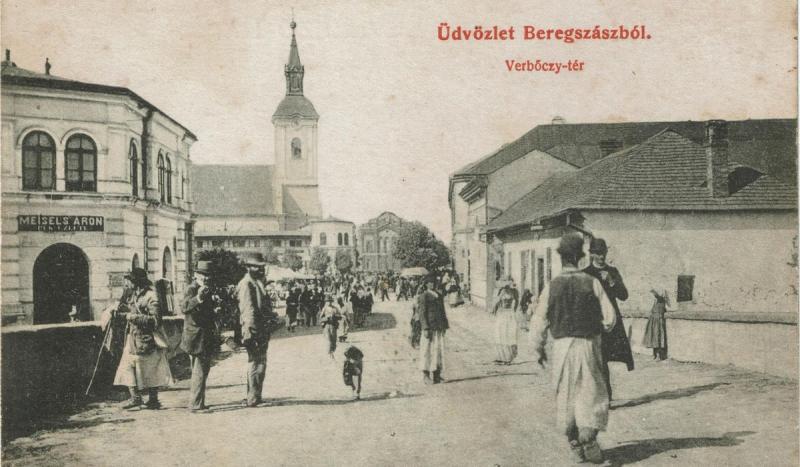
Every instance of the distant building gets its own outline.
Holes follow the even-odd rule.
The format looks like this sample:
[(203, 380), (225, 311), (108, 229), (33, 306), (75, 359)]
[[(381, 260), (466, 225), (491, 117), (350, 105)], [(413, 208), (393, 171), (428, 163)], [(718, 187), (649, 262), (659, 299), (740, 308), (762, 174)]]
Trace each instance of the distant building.
[(358, 244), (359, 258), (361, 270), (371, 272), (378, 272), (399, 271), (401, 266), (398, 260), (394, 258), (393, 252), (400, 228), (404, 223), (409, 222), (390, 212), (385, 212), (370, 220), (358, 228)]
[(152, 104), (125, 87), (80, 82), (51, 75), (48, 63), (43, 74), (15, 66), (8, 51), (2, 65), (2, 323), (46, 324), (69, 321), (73, 308), (79, 320), (96, 320), (105, 306), (122, 295), (124, 273), (135, 267), (145, 268), (152, 280), (167, 279), (177, 295), (183, 293), (192, 243), (191, 207), (192, 195), (190, 147), (197, 139), (193, 133)]
[(311, 221), (309, 225), (309, 229), (311, 237), (311, 251), (319, 247), (326, 252), (331, 260), (328, 271), (332, 272), (336, 271), (335, 260), (338, 251), (346, 251), (351, 257), (354, 265), (356, 261), (356, 240), (355, 223), (329, 216), (327, 218), (318, 220)]
[(295, 33), (296, 24), (291, 22), (292, 36), (288, 61), (284, 70), (286, 81), (286, 94), (271, 118), (275, 129), (274, 151), (275, 165), (194, 165), (193, 174), (196, 181), (195, 230), (196, 245), (198, 249), (224, 248), (240, 253), (251, 251), (300, 254), (306, 266), (310, 258), (310, 248), (320, 240), (312, 238), (316, 232), (314, 223), (323, 219), (318, 187), (318, 159), (317, 136), (319, 115), (303, 90), (304, 67), (301, 63)]
[[(797, 359), (797, 287), (798, 223), (796, 186), (743, 162), (754, 156), (781, 157), (788, 161), (796, 160), (797, 148), (780, 142), (785, 133), (765, 133), (747, 140), (729, 138), (730, 125), (722, 121), (706, 122), (706, 138), (698, 143), (670, 127), (631, 147), (612, 154), (582, 168), (553, 175), (515, 202), (486, 226), (488, 243), (496, 265), (515, 280), (520, 289), (529, 289), (536, 295), (562, 269), (556, 250), (560, 236), (568, 232), (582, 232), (587, 246), (592, 237), (604, 238), (610, 246), (609, 259), (622, 272), (630, 297), (621, 305), (633, 346), (641, 344), (645, 321), (653, 301), (650, 289), (666, 290), (675, 310), (668, 314), (670, 356), (680, 359), (738, 365), (764, 372), (796, 377)], [(740, 139), (744, 122), (738, 122)]]

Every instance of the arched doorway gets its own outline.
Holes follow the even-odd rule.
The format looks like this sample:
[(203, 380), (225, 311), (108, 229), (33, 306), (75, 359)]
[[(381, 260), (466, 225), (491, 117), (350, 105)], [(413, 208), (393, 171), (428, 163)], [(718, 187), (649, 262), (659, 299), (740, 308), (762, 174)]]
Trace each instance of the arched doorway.
[(91, 316), (89, 296), (89, 265), (85, 255), (81, 249), (73, 245), (65, 243), (58, 243), (48, 247), (40, 253), (34, 264), (33, 277), (34, 324), (43, 324), (69, 322), (70, 318), (69, 314), (74, 304), (77, 308), (77, 318), (81, 320), (89, 320)]
[(166, 279), (172, 283), (172, 257), (171, 252), (169, 247), (165, 247), (163, 254), (162, 265), (162, 278)]

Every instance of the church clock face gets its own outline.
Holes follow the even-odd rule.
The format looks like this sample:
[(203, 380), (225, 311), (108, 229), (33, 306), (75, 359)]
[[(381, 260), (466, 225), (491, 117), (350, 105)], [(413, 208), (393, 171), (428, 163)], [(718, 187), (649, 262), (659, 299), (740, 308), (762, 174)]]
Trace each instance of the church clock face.
[(297, 128), (301, 125), (300, 124), (299, 118), (295, 117), (296, 118), (293, 118), (291, 123), (292, 127)]

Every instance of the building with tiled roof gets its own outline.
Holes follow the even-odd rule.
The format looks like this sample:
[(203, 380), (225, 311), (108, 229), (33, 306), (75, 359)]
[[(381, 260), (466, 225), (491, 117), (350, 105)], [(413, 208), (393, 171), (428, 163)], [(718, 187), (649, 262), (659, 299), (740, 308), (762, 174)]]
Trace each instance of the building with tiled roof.
[(320, 239), (313, 222), (323, 220), (318, 185), (318, 163), (317, 136), (319, 115), (303, 91), (304, 67), (301, 62), (295, 32), (296, 24), (293, 20), (289, 58), (284, 70), (286, 81), (286, 93), (272, 117), (275, 133), (274, 149), (275, 165), (194, 165), (193, 176), (196, 189), (194, 211), (196, 217), (195, 238), (199, 249), (224, 248), (240, 253), (272, 250), (278, 253), (297, 253), (308, 262), (310, 250)]
[[(609, 155), (635, 146), (668, 128), (697, 144), (701, 144), (704, 136), (704, 122), (679, 121), (673, 122), (583, 123), (578, 124), (556, 123), (537, 126), (516, 140), (451, 174), (449, 184), (449, 202), (451, 211), (452, 247), (456, 272), (461, 274), (474, 302), (484, 307), (490, 294), (491, 284), (486, 283), (489, 270), (496, 269), (490, 258), (491, 252), (483, 237), (487, 225), (526, 194), (556, 174), (575, 171)], [(772, 175), (790, 184), (796, 183), (796, 119), (765, 119), (728, 122), (728, 136), (732, 160)]]
[[(492, 274), (512, 277), (520, 289), (530, 289), (535, 297), (562, 269), (556, 249), (561, 235), (576, 231), (585, 237), (584, 266), (589, 264), (588, 244), (592, 238), (603, 238), (609, 246), (608, 261), (620, 270), (630, 296), (619, 304), (632, 345), (642, 351), (642, 338), (653, 299), (651, 290), (665, 291), (672, 301), (667, 323), (670, 356), (680, 359), (737, 365), (782, 376), (797, 374), (797, 321), (798, 193), (797, 184), (743, 163), (753, 151), (773, 159), (772, 151), (786, 147), (775, 141), (749, 145), (742, 154), (742, 147), (730, 140), (726, 121), (711, 121), (706, 124), (706, 139), (699, 143), (669, 127), (637, 145), (609, 155), (577, 170), (553, 175), (507, 208), (486, 226)], [(796, 160), (797, 148), (783, 156)], [(486, 283), (494, 284), (493, 275)]]

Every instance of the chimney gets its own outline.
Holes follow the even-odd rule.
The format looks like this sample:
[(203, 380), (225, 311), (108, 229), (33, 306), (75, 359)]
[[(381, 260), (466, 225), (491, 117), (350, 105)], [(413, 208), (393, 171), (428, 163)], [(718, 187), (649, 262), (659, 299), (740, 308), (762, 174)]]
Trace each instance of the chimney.
[(3, 66), (12, 66), (11, 57), (11, 53), (10, 49), (5, 49), (5, 59), (2, 63)]
[(714, 198), (724, 198), (730, 196), (729, 188), (727, 166), (728, 168), (728, 149), (727, 122), (723, 120), (710, 120), (706, 123), (705, 142), (705, 148), (707, 163), (707, 186), (709, 190), (709, 194)]
[(45, 67), (45, 73), (46, 75), (50, 75), (51, 63), (50, 65), (49, 58), (46, 58)]

